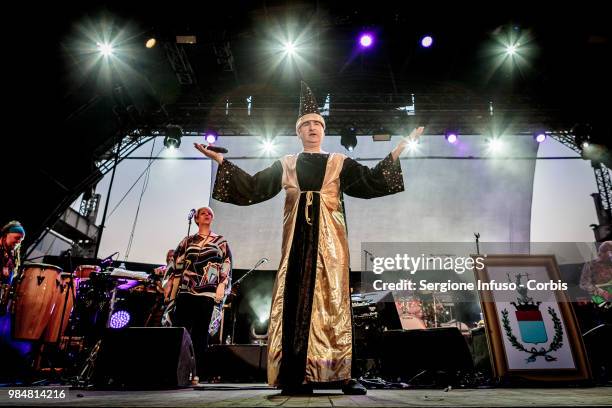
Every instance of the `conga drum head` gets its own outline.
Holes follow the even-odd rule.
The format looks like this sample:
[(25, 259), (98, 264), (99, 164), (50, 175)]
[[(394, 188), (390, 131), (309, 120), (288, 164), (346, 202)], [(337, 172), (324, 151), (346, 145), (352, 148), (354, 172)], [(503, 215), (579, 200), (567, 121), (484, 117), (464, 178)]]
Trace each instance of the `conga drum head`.
[(60, 290), (60, 274), (63, 270), (55, 265), (40, 263), (25, 263), (16, 286), (16, 291), (13, 324), (13, 338), (21, 340), (38, 340), (41, 336), (51, 317), (56, 297)]
[(42, 263), (37, 263), (25, 262), (22, 266), (22, 270), (24, 271), (27, 269), (31, 268), (48, 269), (52, 269), (56, 270), (58, 274), (63, 272), (63, 269), (58, 266), (50, 264)]

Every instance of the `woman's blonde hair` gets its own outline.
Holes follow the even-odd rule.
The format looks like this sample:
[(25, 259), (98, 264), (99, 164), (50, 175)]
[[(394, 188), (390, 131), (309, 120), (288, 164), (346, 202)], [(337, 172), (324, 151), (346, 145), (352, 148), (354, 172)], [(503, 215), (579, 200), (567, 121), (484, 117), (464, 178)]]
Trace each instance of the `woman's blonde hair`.
[[(196, 220), (202, 210), (206, 210), (205, 209), (209, 211), (213, 219), (214, 219), (215, 215), (214, 216), (214, 211), (209, 206), (206, 206), (198, 208), (195, 215)], [(196, 223), (197, 225), (197, 220)]]

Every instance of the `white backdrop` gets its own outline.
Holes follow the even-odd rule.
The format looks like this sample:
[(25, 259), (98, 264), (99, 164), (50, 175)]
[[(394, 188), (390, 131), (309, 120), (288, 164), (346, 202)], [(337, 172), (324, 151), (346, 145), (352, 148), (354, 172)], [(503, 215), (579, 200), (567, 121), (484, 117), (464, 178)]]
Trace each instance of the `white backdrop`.
[[(538, 160), (533, 185), (533, 206), (530, 187), (533, 177), (533, 161), (482, 161), (476, 160), (404, 159), (402, 163), (407, 191), (388, 197), (371, 200), (362, 200), (346, 197), (349, 234), (351, 244), (353, 268), (358, 271), (360, 241), (473, 241), (473, 232), (481, 232), (482, 242), (513, 240), (590, 242), (594, 239), (589, 225), (597, 222), (591, 193), (598, 191), (589, 162), (582, 160)], [(163, 264), (166, 250), (175, 246), (187, 232), (186, 216), (189, 209), (208, 204), (210, 197), (211, 163), (194, 150), (192, 142), (201, 138), (184, 137), (181, 148), (173, 154), (164, 150), (160, 157), (175, 157), (189, 160), (160, 160), (153, 163), (149, 183), (138, 209), (143, 179), (141, 179), (108, 219), (100, 248), (100, 257), (119, 251), (119, 259), (124, 259), (134, 219), (139, 212), (129, 261)], [(251, 267), (255, 260), (264, 255), (273, 260), (265, 268), (274, 269), (279, 255), (283, 191), (274, 200), (251, 207), (240, 207), (211, 200), (217, 215), (213, 229), (229, 237), (237, 268)], [(462, 137), (463, 144), (457, 148), (447, 144), (442, 136), (425, 136), (415, 156), (436, 155), (486, 155), (480, 137)], [(109, 211), (115, 208), (149, 163), (145, 160), (125, 160), (119, 165), (110, 197)], [(230, 147), (229, 157), (257, 156), (261, 152), (256, 137), (223, 137), (217, 144)], [(352, 157), (382, 157), (395, 145), (395, 141), (373, 143), (370, 137), (361, 137)], [(571, 151), (552, 139), (539, 146), (538, 156), (577, 156)], [(272, 163), (274, 159), (236, 160), (246, 171), (255, 172)], [(278, 137), (282, 145), (279, 151), (296, 152), (301, 148), (297, 137)], [(326, 136), (325, 150), (347, 153), (336, 136)], [(110, 177), (110, 172), (98, 185), (96, 191), (102, 195), (102, 207), (105, 203)], [(511, 137), (531, 155), (534, 148), (529, 137)], [(150, 154), (152, 144), (146, 144), (131, 156), (144, 157)], [(43, 253), (59, 254), (48, 249), (53, 247), (46, 243), (40, 248)], [(154, 155), (162, 148), (162, 138), (157, 138)], [(377, 161), (362, 161), (372, 167)], [(97, 216), (100, 222), (103, 207)]]

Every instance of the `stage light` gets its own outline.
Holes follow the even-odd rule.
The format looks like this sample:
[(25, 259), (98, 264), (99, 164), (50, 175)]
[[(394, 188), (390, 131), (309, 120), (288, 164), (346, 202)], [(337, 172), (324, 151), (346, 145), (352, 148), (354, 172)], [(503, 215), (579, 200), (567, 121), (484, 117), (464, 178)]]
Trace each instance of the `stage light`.
[(362, 48), (368, 48), (372, 46), (374, 42), (374, 36), (370, 33), (364, 33), (360, 35), (359, 39), (359, 43)]
[(113, 52), (113, 48), (111, 44), (107, 43), (97, 43), (97, 47), (99, 52), (105, 57), (112, 56)]
[(427, 48), (429, 48), (433, 43), (433, 38), (430, 36), (426, 36), (422, 38), (421, 43), (422, 47)]
[(517, 50), (517, 45), (508, 45), (505, 50), (507, 55), (509, 56), (513, 56), (516, 54)]
[(348, 151), (353, 151), (357, 144), (356, 131), (357, 130), (353, 127), (348, 127), (350, 128), (345, 128), (341, 133), (341, 145), (345, 147)]
[(445, 132), (445, 138), (449, 144), (455, 144), (458, 140), (458, 133), (455, 131), (451, 131), (449, 130)]
[(176, 43), (179, 44), (192, 44), (192, 45), (197, 43), (197, 37), (194, 35), (177, 35), (176, 38)]
[(217, 133), (214, 131), (207, 131), (205, 134), (205, 138), (206, 142), (210, 144), (214, 144), (217, 141), (218, 137)]
[(593, 134), (593, 126), (589, 123), (578, 123), (570, 130), (574, 137), (575, 144), (583, 149), (589, 148), (591, 139), (591, 135)]
[(418, 141), (416, 140), (410, 140), (407, 145), (407, 149), (411, 152), (413, 152), (417, 150), (418, 146)]
[(536, 131), (533, 135), (534, 140), (538, 143), (542, 143), (546, 140), (547, 136), (546, 136), (545, 132), (539, 131), (537, 133)]
[(275, 152), (276, 146), (275, 142), (272, 138), (272, 140), (268, 139), (264, 139), (261, 143), (261, 147), (265, 154), (271, 154)]
[(503, 143), (501, 139), (497, 137), (493, 137), (493, 138), (488, 139), (488, 148), (489, 152), (494, 154), (500, 152), (503, 147)]
[(289, 41), (290, 42), (285, 43), (283, 47), (284, 52), (289, 56), (293, 56), (295, 54), (296, 50), (295, 44), (293, 42)]
[(251, 329), (249, 335), (251, 344), (266, 344), (268, 337), (268, 319), (267, 315), (265, 316), (260, 316), (256, 317), (256, 320), (251, 323)]
[(164, 141), (164, 147), (171, 149), (180, 147), (182, 135), (182, 129), (178, 126), (173, 125), (169, 125), (166, 129), (166, 133)]
[(151, 38), (147, 40), (145, 44), (146, 48), (150, 48), (149, 49), (153, 48), (156, 44), (156, 40), (155, 38)]
[(129, 323), (131, 319), (130, 313), (125, 310), (118, 310), (111, 315), (109, 323), (109, 327), (114, 329), (118, 329), (126, 327)]

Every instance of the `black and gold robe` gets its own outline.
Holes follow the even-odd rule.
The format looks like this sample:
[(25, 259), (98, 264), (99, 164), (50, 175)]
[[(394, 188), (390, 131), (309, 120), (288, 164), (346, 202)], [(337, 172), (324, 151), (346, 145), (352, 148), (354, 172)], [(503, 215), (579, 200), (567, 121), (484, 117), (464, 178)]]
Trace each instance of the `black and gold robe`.
[(283, 223), (282, 253), (273, 292), (268, 334), (268, 384), (281, 386), (301, 384), (305, 382), (327, 382), (351, 379), (352, 343), (351, 308), (349, 281), (349, 255), (342, 194), (363, 198), (372, 198), (404, 191), (403, 180), (399, 160), (394, 162), (390, 154), (372, 170), (341, 154), (300, 153), (283, 157), (268, 168), (252, 176), (225, 159), (218, 169), (212, 197), (220, 201), (240, 205), (252, 205), (274, 197), (282, 188), (286, 192)]

